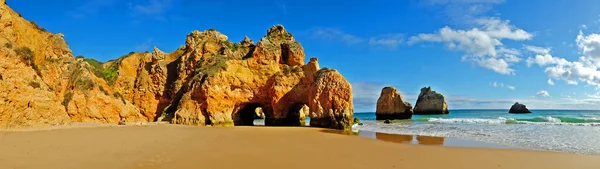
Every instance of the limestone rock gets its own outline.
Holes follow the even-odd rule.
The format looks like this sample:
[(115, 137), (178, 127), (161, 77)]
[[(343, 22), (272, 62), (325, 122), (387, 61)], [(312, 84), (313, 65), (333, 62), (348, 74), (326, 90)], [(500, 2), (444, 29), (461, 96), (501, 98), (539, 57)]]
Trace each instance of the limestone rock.
[(446, 101), (443, 95), (432, 90), (431, 87), (425, 87), (421, 89), (421, 92), (418, 97), (414, 110), (414, 114), (426, 115), (429, 114), (448, 114), (449, 112), (448, 107), (446, 103)]
[(353, 121), (353, 115), (352, 88), (350, 83), (335, 69), (323, 68), (317, 72), (317, 75), (314, 82), (309, 91), (309, 105), (311, 113), (311, 118), (310, 125), (317, 127), (324, 127), (340, 129), (349, 129)]
[[(352, 113), (351, 95), (333, 100), (324, 100), (310, 105), (310, 97), (328, 92), (319, 90), (320, 93), (309, 93), (311, 89), (321, 88), (342, 79), (347, 83), (343, 93), (352, 93), (349, 84), (338, 72), (332, 78), (315, 84), (319, 70), (316, 58), (311, 60), (308, 65), (304, 65), (304, 52), (298, 42), (281, 26), (270, 28), (266, 36), (259, 41), (255, 47), (248, 38), (239, 43), (240, 47), (235, 50), (220, 50), (224, 49), (230, 49), (228, 42), (224, 42), (216, 36), (206, 36), (201, 33), (197, 32), (190, 35), (182, 57), (178, 61), (177, 80), (173, 86), (174, 95), (170, 107), (174, 107), (174, 118), (171, 122), (198, 125), (216, 125), (220, 126), (243, 125), (252, 125), (256, 108), (261, 107), (265, 116), (265, 125), (274, 126), (303, 126), (305, 117), (310, 117), (318, 122), (321, 117), (322, 127), (340, 128), (340, 126), (348, 126), (352, 122), (341, 117), (333, 118), (328, 114), (318, 114), (313, 112), (325, 107), (331, 107), (333, 102), (344, 100), (351, 103), (340, 104), (336, 108), (341, 111), (331, 111), (338, 116), (344, 114), (351, 119)], [(202, 46), (192, 47), (200, 41), (204, 42)], [(238, 57), (239, 52), (249, 52), (242, 57)], [(188, 64), (191, 60), (199, 64)], [(197, 51), (205, 51), (199, 55)], [(285, 52), (288, 48), (290, 52)], [(200, 50), (196, 48), (205, 48)]]
[(16, 128), (40, 126), (71, 124), (71, 121), (60, 101), (56, 99), (54, 94), (46, 84), (35, 72), (32, 68), (14, 58), (15, 53), (4, 47), (0, 47), (0, 128)]
[(147, 118), (140, 114), (138, 108), (113, 95), (113, 91), (103, 78), (102, 65), (98, 61), (82, 58), (74, 58), (62, 34), (52, 34), (33, 22), (27, 21), (5, 4), (0, 2), (0, 52), (2, 68), (1, 72), (3, 84), (1, 91), (4, 102), (0, 106), (0, 128), (11, 128), (68, 124), (72, 122), (100, 122), (117, 124), (119, 119), (124, 119), (133, 122), (147, 122)]
[(410, 119), (413, 113), (412, 106), (410, 103), (404, 101), (401, 95), (395, 87), (384, 87), (379, 98), (377, 102), (376, 113), (376, 120), (397, 119)]
[(512, 105), (509, 111), (509, 113), (518, 114), (523, 114), (530, 113), (532, 112), (528, 110), (524, 104), (521, 104), (517, 102), (513, 105)]
[(266, 36), (256, 43), (246, 37), (240, 42), (232, 44), (226, 36), (215, 30), (194, 31), (187, 36), (185, 45), (170, 53), (166, 53), (155, 47), (152, 52), (132, 52), (119, 58), (105, 63), (82, 57), (74, 58), (62, 34), (51, 34), (32, 22), (27, 21), (5, 4), (0, 4), (0, 67), (0, 83), (2, 87), (0, 96), (4, 101), (0, 103), (0, 127), (7, 128), (29, 126), (67, 124), (71, 122), (136, 123), (164, 120), (179, 124), (227, 126), (236, 125), (251, 125), (258, 107), (262, 108), (266, 125), (302, 126), (306, 117), (311, 117), (313, 126), (343, 129), (352, 125), (353, 107), (350, 83), (338, 72), (332, 69), (319, 69), (316, 57), (304, 66), (305, 56), (303, 47), (283, 26), (278, 25), (268, 29)]

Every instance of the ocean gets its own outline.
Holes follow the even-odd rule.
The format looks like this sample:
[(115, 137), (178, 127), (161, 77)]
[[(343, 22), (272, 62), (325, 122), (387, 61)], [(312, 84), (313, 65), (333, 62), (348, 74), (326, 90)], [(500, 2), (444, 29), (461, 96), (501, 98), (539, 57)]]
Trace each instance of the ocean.
[(361, 132), (370, 132), (394, 134), (426, 136), (433, 136), (497, 144), (513, 148), (540, 150), (585, 154), (600, 154), (600, 111), (593, 110), (532, 110), (532, 114), (509, 114), (507, 110), (452, 110), (446, 115), (414, 115), (411, 120), (396, 120), (389, 124), (385, 124), (381, 121), (376, 121), (375, 112), (355, 113), (354, 117), (360, 119), (363, 125), (355, 125), (352, 129)]

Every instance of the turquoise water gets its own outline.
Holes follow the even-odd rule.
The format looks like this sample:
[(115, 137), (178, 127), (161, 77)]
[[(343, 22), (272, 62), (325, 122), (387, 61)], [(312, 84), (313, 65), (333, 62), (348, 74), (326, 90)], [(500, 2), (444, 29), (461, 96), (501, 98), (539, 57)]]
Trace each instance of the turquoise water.
[(468, 140), (486, 142), (527, 149), (544, 150), (585, 154), (600, 154), (600, 111), (580, 110), (532, 110), (532, 114), (509, 114), (507, 110), (451, 110), (449, 115), (414, 115), (412, 120), (397, 120), (390, 124), (386, 124), (375, 120), (375, 113), (354, 113), (355, 117), (361, 119), (362, 125), (355, 125), (353, 130), (389, 133), (447, 137)]

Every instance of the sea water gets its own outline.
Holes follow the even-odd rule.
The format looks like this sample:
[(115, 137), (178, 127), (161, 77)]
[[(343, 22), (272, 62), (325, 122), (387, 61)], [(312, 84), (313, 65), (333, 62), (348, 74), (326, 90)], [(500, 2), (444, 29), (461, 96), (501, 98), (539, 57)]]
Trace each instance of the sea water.
[(452, 110), (446, 115), (414, 115), (411, 120), (395, 120), (390, 124), (385, 124), (381, 121), (376, 121), (375, 113), (355, 113), (354, 117), (360, 119), (363, 125), (354, 125), (353, 130), (394, 134), (433, 136), (452, 138), (498, 144), (517, 148), (554, 151), (585, 154), (600, 154), (600, 111), (578, 110), (532, 110), (532, 114), (509, 114), (507, 110)]

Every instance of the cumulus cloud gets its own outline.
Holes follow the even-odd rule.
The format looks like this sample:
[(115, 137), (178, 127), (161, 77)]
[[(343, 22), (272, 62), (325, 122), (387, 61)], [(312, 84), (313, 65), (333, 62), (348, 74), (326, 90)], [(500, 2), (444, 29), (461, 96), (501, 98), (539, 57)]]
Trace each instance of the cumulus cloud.
[(576, 40), (577, 44), (577, 45), (581, 50), (581, 51), (584, 55), (594, 59), (600, 59), (600, 34), (591, 34), (587, 36), (583, 35), (582, 31), (581, 30)]
[(454, 29), (447, 26), (432, 34), (421, 34), (411, 37), (408, 43), (413, 44), (421, 42), (432, 42), (443, 43), (451, 50), (461, 51), (465, 53), (463, 60), (472, 61), (485, 68), (487, 68), (501, 74), (508, 75), (515, 74), (515, 70), (510, 67), (513, 63), (518, 63), (521, 59), (517, 56), (521, 54), (515, 49), (505, 48), (502, 42), (504, 40), (522, 41), (531, 39), (534, 35), (524, 30), (511, 25), (510, 21), (497, 18), (482, 18), (475, 20), (477, 27), (467, 30)]
[(567, 65), (571, 63), (563, 58), (561, 58), (555, 57), (550, 54), (544, 54), (542, 55), (537, 55), (534, 57), (529, 57), (526, 61), (528, 67), (530, 67), (535, 64), (540, 65), (538, 66), (556, 65), (554, 64), (563, 65)]
[(516, 87), (512, 86), (508, 85), (510, 86), (507, 86), (508, 89), (512, 90), (516, 90)]
[(524, 45), (524, 48), (527, 50), (536, 54), (542, 55), (549, 54), (551, 51), (551, 49), (549, 48), (540, 47), (536, 46)]
[(535, 94), (538, 96), (541, 97), (549, 97), (550, 96), (548, 91), (542, 90), (541, 90)]
[(551, 80), (553, 79), (548, 79), (547, 83), (552, 86), (556, 84)]

